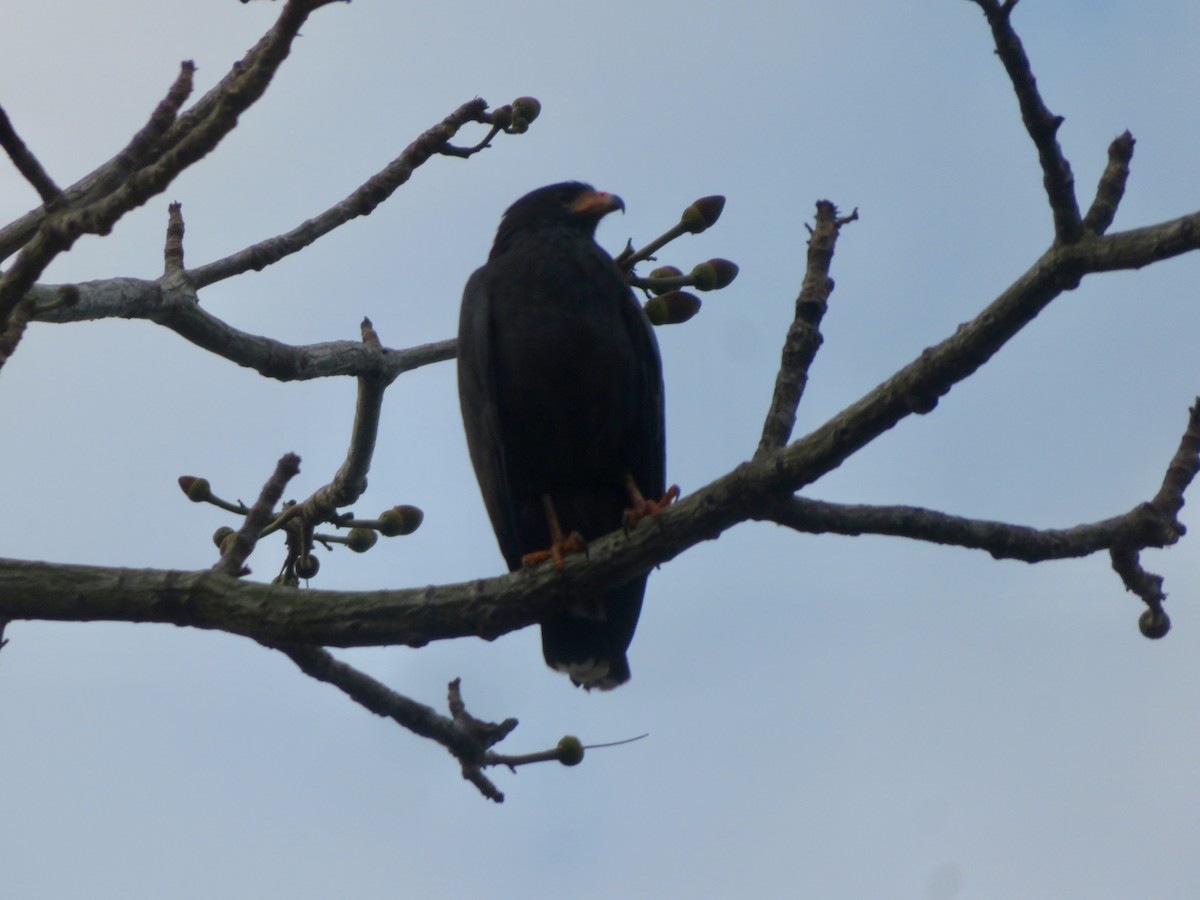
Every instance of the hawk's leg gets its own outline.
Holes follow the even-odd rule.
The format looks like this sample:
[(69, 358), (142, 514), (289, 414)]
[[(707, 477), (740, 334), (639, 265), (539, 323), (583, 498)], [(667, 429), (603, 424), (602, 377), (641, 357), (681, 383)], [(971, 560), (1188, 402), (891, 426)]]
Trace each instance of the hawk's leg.
[(676, 485), (671, 485), (659, 500), (648, 500), (643, 496), (631, 474), (626, 474), (625, 483), (630, 499), (630, 505), (625, 511), (623, 517), (623, 523), (626, 530), (633, 528), (645, 517), (655, 515), (680, 496), (680, 488)]
[(529, 568), (549, 559), (553, 559), (556, 567), (561, 569), (566, 553), (586, 551), (586, 545), (581, 535), (574, 531), (565, 536), (549, 494), (542, 494), (543, 507), (551, 537), (551, 545), (547, 550), (535, 551), (522, 556), (522, 563)]

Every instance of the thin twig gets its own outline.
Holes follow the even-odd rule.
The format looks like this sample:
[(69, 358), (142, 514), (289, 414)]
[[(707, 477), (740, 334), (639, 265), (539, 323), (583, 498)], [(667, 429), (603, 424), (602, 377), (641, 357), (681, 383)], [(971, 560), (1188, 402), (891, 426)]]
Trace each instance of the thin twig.
[(785, 444), (793, 431), (798, 406), (807, 382), (809, 369), (823, 340), (819, 329), (834, 282), (828, 275), (840, 227), (857, 218), (857, 208), (849, 217), (839, 218), (834, 204), (826, 200), (817, 202), (815, 222), (808, 244), (807, 268), (795, 306), (794, 318), (786, 336), (774, 392), (756, 454), (756, 458)]
[(389, 718), (419, 736), (431, 739), (445, 747), (461, 764), (464, 778), (476, 786), (488, 799), (503, 803), (504, 795), (482, 774), (481, 764), (489, 747), (501, 740), (517, 726), (517, 720), (510, 718), (499, 724), (487, 723), (470, 716), (462, 705), (459, 678), (450, 684), (452, 717), (443, 716), (432, 708), (398, 693), (370, 676), (339, 660), (323, 648), (307, 645), (262, 642), (266, 646), (284, 653), (307, 675), (336, 687), (357, 703), (379, 716)]
[(426, 130), (395, 159), (338, 203), (283, 235), (269, 238), (221, 259), (198, 267), (187, 272), (191, 281), (197, 289), (250, 270), (258, 271), (306, 247), (351, 219), (369, 214), (410, 178), (414, 171), (443, 149), (458, 131), (467, 123), (483, 121), (487, 110), (486, 101), (477, 98), (463, 104), (439, 123)]
[(1175, 519), (1184, 505), (1184, 493), (1200, 470), (1200, 396), (1189, 410), (1189, 420), (1179, 446), (1167, 469), (1162, 485), (1150, 504), (1163, 516)]
[(1040, 529), (1001, 522), (966, 518), (924, 508), (906, 506), (844, 505), (800, 497), (790, 497), (770, 505), (763, 518), (805, 533), (856, 536), (867, 534), (901, 537), (944, 545), (983, 550), (996, 559), (1013, 559), (1031, 563), (1087, 556), (1122, 544), (1161, 547), (1175, 543), (1181, 533), (1146, 504), (1141, 504), (1125, 514), (1097, 522), (1061, 529)]
[(226, 545), (222, 558), (212, 567), (215, 571), (236, 577), (248, 573), (244, 567), (245, 561), (254, 550), (261, 532), (270, 521), (288, 483), (299, 471), (300, 457), (289, 452), (280, 459), (272, 475), (263, 487), (259, 498), (246, 516), (245, 521), (235, 534), (235, 538)]
[(164, 252), (164, 277), (183, 273), (184, 259), (183, 241), (185, 229), (180, 203), (174, 202), (168, 206), (168, 224)]
[(972, 0), (983, 10), (992, 32), (997, 53), (1003, 63), (1016, 94), (1026, 129), (1038, 152), (1046, 194), (1053, 214), (1055, 233), (1058, 240), (1068, 244), (1077, 241), (1084, 233), (1075, 194), (1073, 174), (1055, 136), (1064, 119), (1048, 110), (1038, 90), (1031, 66), (1022, 44), (1011, 24), (1011, 13), (1016, 4), (1008, 1), (1002, 5), (993, 0)]
[(35, 189), (45, 204), (50, 204), (61, 196), (61, 190), (47, 173), (34, 155), (27, 147), (16, 132), (4, 109), (0, 106), (0, 144), (5, 150), (18, 170)]
[(1113, 140), (1108, 150), (1108, 162), (1099, 182), (1096, 195), (1083, 221), (1083, 226), (1086, 231), (1097, 234), (1103, 234), (1111, 224), (1123, 195), (1130, 172), (1129, 164), (1132, 158), (1135, 141), (1129, 130)]
[[(329, 483), (320, 488), (304, 501), (289, 507), (273, 521), (265, 524), (260, 536), (265, 536), (284, 526), (297, 516), (306, 524), (308, 534), (318, 523), (338, 521), (337, 508), (353, 504), (364, 493), (378, 433), (383, 399), (390, 380), (375, 374), (365, 375), (358, 377), (358, 390), (355, 414), (345, 459)], [(369, 319), (364, 319), (361, 325), (364, 345), (375, 350), (380, 350), (380, 341)]]
[[(305, 345), (290, 345), (274, 339), (241, 331), (199, 306), (197, 294), (185, 276), (176, 274), (155, 280), (116, 278), (70, 285), (39, 285), (29, 295), (37, 300), (35, 321), (63, 323), (111, 318), (146, 319), (167, 327), (202, 349), (280, 381), (305, 380), (324, 377), (372, 375), (390, 381), (407, 371), (454, 358), (457, 343), (450, 339), (403, 349), (375, 348), (358, 341), (334, 341)], [(69, 292), (72, 303), (61, 303), (64, 291)]]

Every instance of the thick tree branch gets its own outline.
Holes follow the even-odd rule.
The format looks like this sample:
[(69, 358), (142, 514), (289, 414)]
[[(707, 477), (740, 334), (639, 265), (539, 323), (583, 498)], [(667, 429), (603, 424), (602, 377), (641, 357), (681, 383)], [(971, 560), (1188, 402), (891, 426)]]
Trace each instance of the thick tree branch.
[[(781, 460), (796, 444), (739, 467), (626, 533), (618, 532), (589, 544), (589, 555), (569, 555), (560, 570), (548, 566), (493, 578), (429, 588), (370, 592), (302, 591), (275, 585), (252, 584), (210, 572), (141, 571), (0, 560), (0, 619), (155, 622), (219, 629), (275, 644), (294, 642), (331, 646), (420, 645), (435, 640), (474, 636), (489, 639), (540, 621), (573, 594), (593, 594), (671, 559), (695, 543), (714, 538), (733, 524), (752, 518), (777, 520), (804, 530), (875, 531), (984, 549), (998, 556), (1022, 559), (1064, 558), (1116, 547), (1166, 546), (1183, 534), (1182, 526), (1154, 504), (1144, 504), (1123, 516), (1079, 528), (1038, 532), (1009, 525), (971, 521), (919, 509), (842, 507), (810, 501), (798, 505), (777, 494)], [(1200, 425), (1194, 412), (1164, 482), (1182, 491), (1200, 465)], [(897, 525), (888, 530), (887, 516)]]
[(431, 640), (473, 635), (488, 638), (537, 622), (570, 592), (599, 590), (666, 561), (701, 540), (710, 539), (737, 522), (754, 516), (769, 517), (770, 506), (817, 479), (912, 412), (928, 412), (951, 386), (974, 372), (1063, 290), (1075, 286), (1085, 273), (1116, 268), (1134, 268), (1195, 248), (1200, 232), (1200, 213), (1161, 225), (1052, 247), (1033, 266), (972, 321), (806, 437), (740, 467), (658, 515), (654, 524), (595, 542), (589, 548), (590, 562), (569, 558), (561, 570), (534, 571), (437, 589), (348, 594), (227, 583), (215, 575), (41, 566), (35, 563), (0, 564), (0, 618), (103, 619), (167, 622), (222, 629), (266, 640), (348, 646), (385, 643), (421, 644)]

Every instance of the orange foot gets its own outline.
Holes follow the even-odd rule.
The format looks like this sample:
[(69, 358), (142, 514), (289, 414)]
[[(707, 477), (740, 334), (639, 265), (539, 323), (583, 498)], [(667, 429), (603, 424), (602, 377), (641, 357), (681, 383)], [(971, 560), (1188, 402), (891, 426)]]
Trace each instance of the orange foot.
[(586, 551), (586, 544), (579, 532), (571, 532), (568, 536), (560, 536), (554, 540), (549, 548), (545, 550), (535, 551), (522, 556), (522, 564), (527, 567), (533, 567), (549, 559), (553, 559), (556, 568), (563, 568), (565, 554)]
[(581, 535), (573, 531), (565, 536), (549, 494), (542, 496), (542, 504), (551, 538), (550, 549), (531, 552), (522, 556), (522, 564), (528, 567), (533, 567), (548, 559), (554, 559), (555, 567), (561, 569), (566, 553), (586, 551), (586, 545)]
[(631, 475), (626, 475), (626, 486), (630, 496), (631, 504), (624, 512), (623, 517), (624, 528), (628, 530), (634, 527), (644, 518), (655, 515), (679, 497), (681, 491), (677, 485), (671, 485), (659, 500), (647, 500), (641, 493)]

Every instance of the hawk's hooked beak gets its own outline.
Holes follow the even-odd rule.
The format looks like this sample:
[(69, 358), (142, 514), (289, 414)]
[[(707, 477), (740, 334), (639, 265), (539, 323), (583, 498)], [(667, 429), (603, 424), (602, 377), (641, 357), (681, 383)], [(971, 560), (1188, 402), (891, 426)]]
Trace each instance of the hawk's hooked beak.
[(618, 209), (624, 213), (625, 207), (623, 200), (618, 195), (597, 191), (590, 191), (583, 194), (570, 204), (569, 208), (572, 213), (578, 215), (592, 217), (598, 220), (605, 215)]

